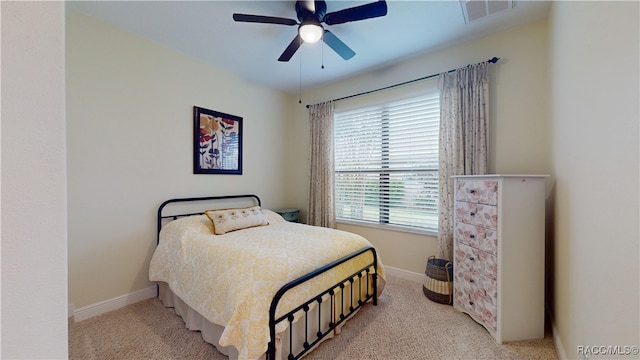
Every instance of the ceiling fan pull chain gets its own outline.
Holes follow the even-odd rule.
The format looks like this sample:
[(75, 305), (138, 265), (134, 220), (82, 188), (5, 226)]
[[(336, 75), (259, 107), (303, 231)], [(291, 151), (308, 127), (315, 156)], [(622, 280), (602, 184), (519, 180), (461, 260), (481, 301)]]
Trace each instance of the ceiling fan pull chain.
[(321, 69), (322, 69), (326, 68), (324, 66), (324, 31), (322, 36), (321, 51)]
[[(300, 51), (298, 55), (299, 57), (299, 104), (303, 103), (302, 102), (301, 98), (302, 88), (302, 55)], [(302, 43), (302, 39), (300, 39), (300, 46)]]

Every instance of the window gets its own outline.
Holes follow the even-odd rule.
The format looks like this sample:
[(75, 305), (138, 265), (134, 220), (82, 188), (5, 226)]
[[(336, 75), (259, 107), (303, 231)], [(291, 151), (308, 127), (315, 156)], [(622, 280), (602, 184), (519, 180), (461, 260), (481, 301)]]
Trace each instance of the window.
[(438, 197), (439, 95), (435, 94), (344, 111), (336, 111), (334, 116), (336, 217), (338, 221), (353, 221), (390, 226), (400, 226), (420, 230), (437, 231), (438, 217)]

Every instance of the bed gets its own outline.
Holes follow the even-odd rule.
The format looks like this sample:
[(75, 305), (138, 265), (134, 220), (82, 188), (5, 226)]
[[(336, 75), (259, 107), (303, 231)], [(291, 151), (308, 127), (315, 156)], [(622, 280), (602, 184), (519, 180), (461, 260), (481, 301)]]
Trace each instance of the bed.
[(149, 267), (149, 279), (158, 283), (159, 297), (165, 306), (174, 308), (189, 329), (201, 331), (203, 338), (231, 359), (298, 359), (309, 353), (321, 342), (339, 333), (345, 322), (367, 303), (377, 304), (377, 299), (384, 287), (384, 269), (373, 246), (361, 236), (343, 231), (288, 222), (275, 212), (262, 208), (260, 198), (254, 194), (170, 199), (161, 204), (157, 212), (158, 243)]

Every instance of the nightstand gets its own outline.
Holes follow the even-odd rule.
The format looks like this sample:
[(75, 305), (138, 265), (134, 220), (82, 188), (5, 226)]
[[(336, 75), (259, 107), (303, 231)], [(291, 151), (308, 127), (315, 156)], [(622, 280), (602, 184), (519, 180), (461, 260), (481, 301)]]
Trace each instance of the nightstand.
[(297, 209), (281, 209), (277, 210), (273, 210), (282, 216), (286, 221), (293, 222), (300, 222), (299, 214), (299, 210)]

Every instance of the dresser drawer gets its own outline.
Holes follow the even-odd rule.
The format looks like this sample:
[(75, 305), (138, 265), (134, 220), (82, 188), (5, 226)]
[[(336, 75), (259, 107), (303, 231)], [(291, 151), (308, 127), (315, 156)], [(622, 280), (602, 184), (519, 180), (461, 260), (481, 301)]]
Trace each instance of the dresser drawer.
[(454, 261), (455, 259), (454, 268), (463, 271), (467, 271), (473, 273), (477, 273), (492, 280), (497, 280), (497, 258), (496, 256), (469, 246), (457, 241), (455, 245)]
[(498, 181), (494, 180), (473, 180), (457, 179), (456, 183), (455, 194), (456, 200), (483, 204), (496, 205), (498, 200), (497, 195)]
[(468, 245), (474, 248), (485, 251), (492, 254), (497, 255), (497, 231), (492, 229), (488, 229), (480, 226), (472, 225), (461, 222), (456, 222), (455, 225), (454, 236), (454, 240)]
[(483, 276), (476, 272), (472, 271), (461, 271), (456, 273), (454, 279), (454, 283), (458, 285), (458, 289), (464, 293), (469, 295), (469, 299), (473, 302), (477, 302), (480, 300), (495, 305), (497, 304), (497, 281)]
[(497, 206), (472, 203), (460, 201), (456, 201), (455, 206), (455, 212), (456, 220), (471, 225), (480, 226), (491, 229), (497, 229), (498, 216), (497, 215)]
[(493, 332), (497, 331), (497, 282), (486, 278), (476, 273), (464, 271), (457, 271), (454, 280), (454, 302), (456, 306), (464, 310), (468, 313), (477, 321), (481, 323)]

